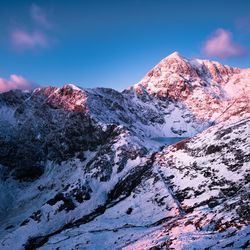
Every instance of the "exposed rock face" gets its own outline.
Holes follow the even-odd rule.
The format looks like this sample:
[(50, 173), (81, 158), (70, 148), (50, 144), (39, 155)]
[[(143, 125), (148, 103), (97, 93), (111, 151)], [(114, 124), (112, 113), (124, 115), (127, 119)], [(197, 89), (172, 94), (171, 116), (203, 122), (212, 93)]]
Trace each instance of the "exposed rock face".
[(150, 249), (154, 246), (157, 250), (165, 247), (173, 249), (248, 249), (250, 246), (249, 238), (250, 234), (250, 216), (249, 211), (250, 201), (249, 197), (250, 193), (249, 171), (250, 163), (250, 140), (249, 136), (250, 128), (250, 115), (229, 125), (221, 124), (212, 127), (192, 139), (180, 142), (172, 146), (166, 147), (156, 154), (154, 163), (154, 167), (160, 174), (174, 194), (176, 199), (179, 203), (179, 207), (183, 212), (181, 217), (174, 222), (167, 223), (162, 227), (157, 229), (131, 245), (128, 246), (124, 249)]
[[(200, 60), (188, 60), (175, 53), (160, 62), (140, 83), (122, 92), (104, 88), (82, 89), (70, 84), (60, 88), (55, 87), (39, 88), (32, 92), (14, 91), (0, 94), (0, 222), (0, 249), (59, 249), (66, 246), (70, 249), (150, 249), (154, 248), (195, 249), (230, 247), (249, 248), (249, 170), (250, 150), (249, 85), (250, 71), (228, 67), (215, 62)], [(150, 138), (176, 136), (191, 138), (161, 149), (159, 144)]]
[[(164, 101), (158, 100), (148, 94), (145, 94), (149, 100), (146, 101), (138, 100), (134, 92), (125, 92), (122, 94), (114, 90), (101, 88), (84, 90), (78, 88), (72, 85), (66, 85), (61, 88), (51, 87), (36, 89), (31, 93), (16, 91), (1, 94), (0, 98), (2, 115), (0, 119), (0, 140), (1, 138), (0, 164), (6, 166), (13, 171), (13, 176), (19, 179), (33, 179), (39, 177), (44, 171), (46, 165), (46, 161), (53, 161), (59, 163), (74, 157), (84, 160), (84, 151), (97, 149), (95, 148), (106, 143), (117, 134), (115, 128), (121, 125), (131, 133), (137, 135), (140, 139), (147, 137), (149, 133), (152, 137), (164, 134), (157, 128), (162, 127), (167, 127), (165, 133), (178, 135), (189, 134), (194, 134), (201, 130), (205, 125), (200, 122), (180, 103)], [(170, 117), (174, 121), (168, 124), (165, 117)]]
[(35, 178), (42, 174), (47, 160), (59, 163), (74, 157), (84, 158), (83, 151), (92, 150), (106, 142), (108, 138), (116, 135), (114, 124), (106, 126), (105, 130), (92, 119), (87, 112), (84, 112), (84, 105), (78, 106), (75, 104), (76, 100), (84, 100), (84, 92), (80, 90), (74, 90), (69, 85), (61, 89), (52, 88), (38, 89), (31, 94), (16, 92), (15, 100), (11, 102), (6, 102), (7, 96), (11, 93), (5, 93), (1, 95), (3, 104), (1, 108), (5, 112), (9, 110), (8, 117), (1, 119), (1, 124), (9, 129), (4, 128), (0, 130), (0, 137), (2, 140), (0, 155), (0, 164), (14, 169), (14, 174), (18, 179)]
[(212, 61), (195, 59), (189, 60), (184, 58), (176, 52), (165, 58), (157, 65), (137, 84), (133, 88), (139, 94), (141, 94), (145, 88), (145, 91), (158, 98), (171, 99), (183, 102), (190, 111), (198, 118), (213, 121), (219, 121), (226, 120), (235, 115), (242, 114), (250, 112), (250, 89), (249, 82), (250, 70), (235, 68)]

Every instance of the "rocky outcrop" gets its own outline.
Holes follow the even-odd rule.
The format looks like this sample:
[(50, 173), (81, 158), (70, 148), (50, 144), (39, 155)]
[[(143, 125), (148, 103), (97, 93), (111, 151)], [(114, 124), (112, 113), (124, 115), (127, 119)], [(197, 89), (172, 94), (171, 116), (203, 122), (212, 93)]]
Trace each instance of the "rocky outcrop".
[[(249, 71), (222, 65), (218, 63), (204, 60), (187, 60), (175, 52), (155, 66), (141, 82), (122, 92), (107, 88), (81, 89), (69, 83), (61, 88), (56, 87), (36, 88), (33, 92), (15, 91), (0, 94), (0, 240), (0, 249), (58, 249), (66, 246), (71, 249), (156, 249), (169, 248), (180, 249), (229, 248), (249, 248), (249, 224), (249, 136), (249, 83), (250, 75)], [(161, 144), (151, 139), (152, 137), (189, 137), (168, 147), (160, 148)]]
[(163, 149), (155, 156), (154, 166), (174, 194), (179, 203), (180, 207), (183, 211), (182, 216), (175, 221), (171, 221), (164, 224), (161, 228), (157, 228), (151, 233), (139, 239), (134, 243), (125, 247), (125, 249), (160, 249), (164, 248), (177, 249), (248, 249), (250, 246), (249, 240), (250, 230), (250, 215), (248, 211), (250, 204), (249, 194), (250, 194), (249, 170), (250, 162), (250, 141), (248, 136), (250, 127), (250, 118), (249, 115), (244, 118), (240, 119), (229, 125), (221, 124), (210, 128), (199, 135), (189, 140), (183, 141)]
[(204, 120), (208, 120), (212, 122), (216, 121), (224, 121), (233, 116), (241, 115), (250, 112), (249, 98), (250, 94), (249, 79), (250, 69), (243, 69), (235, 68), (212, 61), (196, 59), (189, 60), (181, 56), (179, 53), (176, 52), (165, 58), (157, 65), (137, 84), (132, 88), (138, 95), (142, 95), (143, 91), (160, 99), (169, 99), (180, 101), (186, 105), (186, 108), (190, 110), (195, 117)]
[(14, 92), (15, 99), (12, 101), (5, 96), (11, 93), (2, 94), (2, 104), (1, 108), (4, 110), (10, 110), (8, 117), (0, 119), (2, 126), (8, 127), (8, 133), (4, 128), (0, 130), (1, 145), (0, 156), (0, 163), (13, 171), (13, 175), (18, 179), (33, 179), (39, 177), (44, 171), (46, 165), (46, 161), (52, 161), (58, 163), (76, 157), (80, 159), (84, 159), (84, 151), (93, 150), (99, 146), (105, 144), (107, 140), (117, 135), (115, 131), (115, 125), (107, 125), (104, 129), (91, 118), (88, 113), (83, 111), (84, 105), (78, 106), (75, 104), (77, 100), (82, 100), (84, 93), (82, 90), (73, 90), (70, 86), (66, 86), (60, 89), (54, 88), (37, 89), (31, 94), (18, 92)]

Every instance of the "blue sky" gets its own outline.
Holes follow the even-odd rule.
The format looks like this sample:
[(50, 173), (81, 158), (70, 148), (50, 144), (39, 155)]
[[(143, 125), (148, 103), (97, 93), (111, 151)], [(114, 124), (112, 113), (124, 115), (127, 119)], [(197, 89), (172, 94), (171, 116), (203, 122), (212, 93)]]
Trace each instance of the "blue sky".
[(98, 86), (109, 87), (121, 90), (139, 81), (147, 72), (151, 68), (170, 53), (177, 51), (186, 57), (210, 58), (233, 66), (250, 67), (249, 53), (250, 37), (250, 0), (224, 1), (194, 1), (168, 0), (100, 1), (65, 1), (61, 0), (41, 1), (9, 1), (1, 1), (0, 16), (0, 28), (1, 32), (0, 43), (0, 78), (11, 84), (9, 77), (14, 74), (41, 85), (53, 85), (60, 86), (66, 83), (74, 83), (83, 87), (94, 87)]

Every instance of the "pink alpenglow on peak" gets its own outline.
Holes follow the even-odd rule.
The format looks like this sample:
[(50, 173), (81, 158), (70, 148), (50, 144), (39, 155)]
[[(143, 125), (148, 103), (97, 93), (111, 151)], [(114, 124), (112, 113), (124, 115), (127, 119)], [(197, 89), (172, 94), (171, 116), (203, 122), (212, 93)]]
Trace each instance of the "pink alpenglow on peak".
[(231, 32), (228, 31), (223, 29), (217, 29), (214, 33), (205, 43), (203, 50), (207, 56), (214, 56), (219, 58), (223, 58), (239, 56), (243, 54), (245, 50), (244, 50), (243, 46), (242, 46), (238, 44), (233, 41)]
[(172, 58), (179, 59), (183, 59), (182, 55), (178, 52), (176, 51), (174, 52), (165, 58)]
[(12, 74), (9, 79), (0, 78), (0, 93), (3, 92), (5, 92), (13, 89), (30, 90), (34, 88), (34, 87), (33, 83), (24, 78), (24, 77), (13, 74)]

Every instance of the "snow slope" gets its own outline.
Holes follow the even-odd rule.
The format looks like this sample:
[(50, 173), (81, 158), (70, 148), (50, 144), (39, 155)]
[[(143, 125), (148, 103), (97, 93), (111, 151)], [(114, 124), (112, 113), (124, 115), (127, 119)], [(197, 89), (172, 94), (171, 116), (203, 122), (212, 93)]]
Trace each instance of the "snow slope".
[(196, 59), (187, 59), (182, 57), (177, 51), (164, 59), (157, 65), (137, 84), (132, 88), (139, 94), (145, 91), (156, 97), (165, 99), (169, 98), (180, 101), (185, 104), (186, 108), (190, 110), (195, 117), (201, 119), (216, 122), (229, 119), (233, 116), (250, 112), (250, 87), (249, 83), (250, 73), (250, 69), (245, 69), (235, 68), (212, 61)]
[(171, 221), (164, 224), (150, 233), (140, 238), (133, 243), (126, 246), (125, 249), (150, 249), (155, 246), (158, 249), (166, 248), (175, 249), (250, 249), (250, 216), (249, 212), (250, 200), (249, 169), (250, 171), (250, 116), (246, 115), (243, 119), (239, 119), (230, 125), (220, 124), (210, 128), (199, 135), (189, 140), (183, 141), (163, 149), (155, 156), (154, 166), (161, 174), (163, 178), (168, 184), (178, 201), (183, 212), (181, 217), (173, 223)]
[[(141, 82), (121, 92), (106, 88), (82, 89), (71, 84), (59, 88), (55, 87), (37, 88), (33, 92), (11, 91), (0, 94), (0, 222), (0, 249), (148, 249), (152, 248), (201, 249), (205, 246), (212, 249), (227, 248), (248, 248), (250, 235), (249, 220), (249, 154), (250, 150), (249, 69), (240, 69), (222, 65), (216, 62), (196, 59), (189, 60), (174, 52), (153, 68)], [(155, 137), (178, 137), (191, 138), (161, 149), (159, 143), (151, 139)]]

